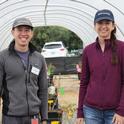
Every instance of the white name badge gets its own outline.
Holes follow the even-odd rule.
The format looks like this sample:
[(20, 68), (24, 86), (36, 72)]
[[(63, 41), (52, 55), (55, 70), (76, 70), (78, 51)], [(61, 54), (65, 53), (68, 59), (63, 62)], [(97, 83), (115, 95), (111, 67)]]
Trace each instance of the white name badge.
[(33, 66), (31, 70), (32, 73), (36, 75), (39, 75), (40, 71), (39, 69)]

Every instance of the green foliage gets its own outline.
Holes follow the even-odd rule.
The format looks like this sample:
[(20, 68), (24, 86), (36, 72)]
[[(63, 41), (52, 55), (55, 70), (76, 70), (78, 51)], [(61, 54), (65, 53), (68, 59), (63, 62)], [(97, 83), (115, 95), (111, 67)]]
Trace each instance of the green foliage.
[(51, 63), (49, 64), (48, 64), (47, 68), (47, 72), (49, 76), (54, 74), (55, 66)]
[(43, 46), (45, 42), (58, 41), (63, 41), (63, 43), (64, 43), (67, 48), (68, 46), (68, 50), (83, 48), (83, 44), (80, 38), (75, 34), (67, 29), (66, 29), (62, 27), (55, 26), (52, 26), (48, 27), (38, 27), (34, 28), (34, 36), (32, 40), (33, 43), (37, 48), (40, 53), (41, 49)]

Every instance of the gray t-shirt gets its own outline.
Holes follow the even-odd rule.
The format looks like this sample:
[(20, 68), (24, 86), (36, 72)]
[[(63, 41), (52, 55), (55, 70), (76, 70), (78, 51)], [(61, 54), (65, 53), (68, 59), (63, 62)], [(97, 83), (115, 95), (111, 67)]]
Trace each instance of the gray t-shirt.
[(23, 52), (17, 51), (16, 49), (17, 54), (18, 54), (22, 61), (22, 62), (27, 69), (28, 61), (28, 57), (30, 52), (29, 51)]

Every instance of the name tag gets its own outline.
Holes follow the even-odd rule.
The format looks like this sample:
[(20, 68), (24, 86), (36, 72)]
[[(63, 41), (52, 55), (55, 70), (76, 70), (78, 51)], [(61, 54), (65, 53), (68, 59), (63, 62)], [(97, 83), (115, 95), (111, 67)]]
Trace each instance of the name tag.
[(32, 119), (31, 120), (31, 124), (38, 124), (38, 119), (36, 118)]
[(33, 66), (31, 70), (32, 73), (36, 75), (39, 75), (40, 71), (39, 69)]

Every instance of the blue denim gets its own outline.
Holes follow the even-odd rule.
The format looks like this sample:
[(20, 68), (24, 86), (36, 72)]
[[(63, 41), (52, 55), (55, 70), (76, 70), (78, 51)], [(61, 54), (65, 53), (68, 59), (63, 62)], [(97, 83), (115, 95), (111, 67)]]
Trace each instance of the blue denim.
[(95, 108), (89, 107), (84, 105), (83, 108), (84, 116), (85, 120), (85, 124), (112, 124), (112, 120), (115, 113), (115, 111), (113, 110), (100, 110)]

